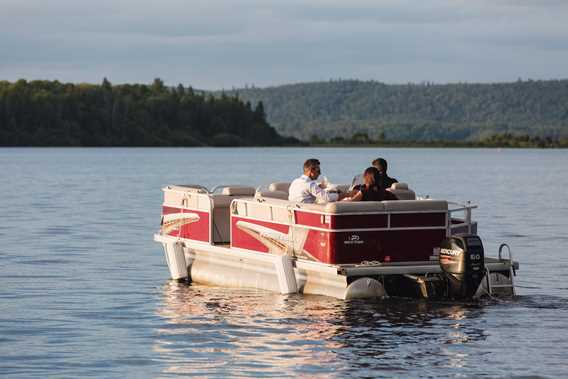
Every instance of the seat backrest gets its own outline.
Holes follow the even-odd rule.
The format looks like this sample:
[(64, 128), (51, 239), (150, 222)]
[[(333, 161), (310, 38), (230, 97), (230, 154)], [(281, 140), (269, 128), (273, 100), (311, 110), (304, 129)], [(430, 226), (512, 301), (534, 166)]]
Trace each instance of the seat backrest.
[(254, 187), (244, 186), (228, 186), (230, 187), (225, 187), (221, 190), (223, 195), (236, 196), (254, 196), (255, 192), (255, 188)]
[(404, 183), (393, 183), (390, 188), (386, 190), (392, 193), (400, 200), (415, 200), (416, 196), (415, 192), (410, 189), (409, 190), (408, 184)]
[(285, 200), (288, 200), (288, 193), (283, 191), (275, 191), (277, 190), (272, 191), (268, 190), (270, 191), (262, 191), (256, 192), (255, 197), (258, 198), (273, 198)]
[(333, 214), (337, 214), (359, 212), (382, 212), (386, 209), (382, 202), (374, 201), (360, 201), (356, 202), (346, 201), (335, 202), (327, 203), (324, 207), (324, 212)]
[(400, 200), (396, 201), (382, 201), (386, 211), (391, 212), (447, 212), (448, 208), (448, 202), (444, 200)]
[(279, 191), (287, 193), (289, 192), (290, 182), (273, 182), (275, 183), (271, 183), (268, 188), (270, 192), (271, 191)]
[(448, 205), (447, 201), (441, 200), (394, 200), (378, 202), (376, 201), (352, 202), (335, 202), (325, 204), (323, 211), (326, 213), (337, 214), (359, 212), (432, 212), (446, 212), (448, 209)]

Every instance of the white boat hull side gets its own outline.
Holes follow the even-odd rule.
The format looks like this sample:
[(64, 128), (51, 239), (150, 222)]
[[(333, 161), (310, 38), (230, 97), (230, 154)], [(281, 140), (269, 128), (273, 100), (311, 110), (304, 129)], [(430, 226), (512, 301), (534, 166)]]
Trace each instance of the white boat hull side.
[(239, 288), (257, 288), (276, 292), (280, 292), (280, 288), (276, 269), (273, 258), (267, 254), (255, 253), (246, 253), (231, 251), (225, 248), (217, 248), (213, 245), (206, 248), (194, 247), (190, 247), (190, 255), (193, 261), (189, 269), (190, 275), (192, 281), (198, 283), (216, 286)]
[(166, 260), (170, 273), (171, 278), (177, 280), (184, 279), (188, 277), (187, 262), (185, 258), (184, 249), (183, 244), (177, 241), (163, 243), (164, 252)]
[[(231, 250), (224, 248), (217, 248), (222, 251), (208, 249), (216, 247), (210, 246), (206, 248), (194, 247), (190, 248), (190, 255), (193, 261), (189, 269), (191, 280), (197, 283), (218, 286), (223, 286), (237, 288), (254, 288), (278, 292), (284, 292), (279, 281), (277, 266), (274, 258), (279, 257), (263, 253), (259, 253)], [(324, 295), (342, 299), (346, 298), (348, 285), (346, 277), (337, 273), (337, 269), (326, 265), (300, 262), (296, 261), (294, 272), (298, 292), (305, 294)], [(375, 292), (371, 292), (368, 297), (374, 297)]]
[[(340, 267), (323, 263), (304, 260), (292, 261), (290, 267), (281, 267), (282, 256), (266, 253), (261, 253), (191, 241), (183, 240), (185, 260), (191, 281), (207, 285), (237, 288), (253, 288), (283, 293), (298, 293), (330, 296), (340, 299), (369, 298), (383, 298), (388, 296), (382, 284), (372, 277), (380, 275), (399, 275), (408, 273), (421, 274), (437, 274), (441, 272), (440, 266), (425, 262), (418, 262), (411, 266), (392, 265), (386, 266)], [(513, 296), (514, 291), (511, 280), (499, 273), (510, 269), (510, 262), (492, 259), (486, 262), (486, 267), (491, 269), (490, 281), (491, 291), (487, 285), (487, 277), (483, 280), (475, 297), (490, 293), (495, 296)], [(180, 241), (176, 238), (157, 234), (154, 239), (165, 246)], [(283, 269), (288, 272), (283, 274)]]
[[(254, 252), (186, 241), (185, 256), (191, 281), (197, 283), (215, 286), (238, 288), (253, 288), (267, 290), (275, 292), (284, 292), (279, 281), (278, 268), (275, 261), (281, 257), (270, 254)], [(352, 297), (353, 289), (348, 291), (349, 284), (345, 275), (339, 274), (335, 266), (315, 262), (301, 261), (294, 261), (294, 272), (297, 291), (304, 294), (324, 295), (342, 299)], [(375, 285), (366, 292), (359, 288), (356, 298), (366, 297), (371, 298), (377, 297), (377, 290)], [(171, 243), (172, 237), (159, 235), (155, 235), (155, 240), (164, 244)]]

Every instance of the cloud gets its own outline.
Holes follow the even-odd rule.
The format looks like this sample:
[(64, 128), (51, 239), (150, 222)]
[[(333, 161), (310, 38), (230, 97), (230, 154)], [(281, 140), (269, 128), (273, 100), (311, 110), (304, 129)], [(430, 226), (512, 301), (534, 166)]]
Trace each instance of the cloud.
[(203, 88), (229, 88), (247, 83), (261, 85), (345, 77), (397, 82), (430, 80), (440, 82), (514, 80), (518, 77), (553, 78), (564, 76), (567, 62), (568, 32), (564, 21), (568, 15), (568, 2), (549, 0), (532, 1), (528, 0), (430, 0), (418, 2), (407, 0), (361, 0), (345, 1), (293, 0), (278, 2), (262, 0), (206, 2), (202, 1), (164, 0), (160, 2), (144, 0), (101, 1), (67, 0), (0, 0), (0, 79), (37, 78), (99, 82), (105, 75), (114, 82), (149, 81), (157, 76), (173, 84), (180, 82)]

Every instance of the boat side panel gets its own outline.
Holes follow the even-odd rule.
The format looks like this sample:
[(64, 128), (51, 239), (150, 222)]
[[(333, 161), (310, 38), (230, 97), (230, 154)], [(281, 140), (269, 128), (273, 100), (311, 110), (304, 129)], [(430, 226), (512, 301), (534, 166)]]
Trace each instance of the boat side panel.
[[(389, 214), (382, 213), (370, 214), (361, 214), (357, 215), (349, 214), (344, 215), (338, 214), (320, 214), (295, 210), (295, 214), (296, 224), (311, 227), (326, 229), (351, 229), (374, 228), (385, 228), (389, 227)], [(390, 213), (390, 228), (417, 227), (446, 227), (446, 212), (434, 212), (428, 213), (421, 212), (417, 213)]]
[(320, 228), (329, 229), (330, 227), (330, 223), (331, 219), (330, 215), (326, 215), (317, 213), (308, 212), (296, 210), (294, 213), (296, 225), (300, 225), (309, 226)]
[(326, 229), (346, 229), (355, 227), (378, 228), (383, 228), (388, 226), (388, 214), (372, 214), (348, 215), (320, 214), (296, 210), (295, 213), (296, 224), (299, 225), (308, 226)]
[(386, 228), (388, 225), (388, 214), (365, 214), (363, 215), (336, 215), (331, 218), (331, 229), (346, 229), (353, 228), (355, 225), (360, 227), (363, 226), (367, 228)]
[(445, 230), (400, 230), (378, 231), (346, 232), (335, 232), (334, 242), (328, 254), (329, 263), (337, 264), (358, 263), (365, 261), (395, 262), (416, 261), (427, 261), (433, 253), (433, 249), (439, 246), (445, 236)]
[(205, 242), (210, 242), (210, 214), (202, 210), (195, 210), (183, 208), (163, 206), (162, 209), (162, 215), (191, 213), (198, 215), (199, 219), (196, 221), (189, 224), (182, 225), (181, 228), (176, 228), (168, 232), (167, 234), (175, 237), (187, 238), (188, 239)]
[[(318, 261), (320, 262), (334, 264), (335, 262), (335, 241), (336, 233), (324, 231), (309, 230), (303, 246), (303, 255), (309, 259)], [(296, 252), (297, 256), (298, 252)]]
[[(388, 228), (388, 216), (384, 214), (342, 215), (326, 215), (325, 218), (330, 228), (321, 228), (321, 214), (298, 218), (303, 212), (297, 212), (297, 223), (306, 226), (319, 227), (321, 230), (310, 230), (304, 246), (305, 252), (318, 261), (330, 264), (336, 264), (359, 263), (363, 261), (383, 261), (399, 262), (428, 260), (433, 253), (433, 249), (439, 245), (446, 236), (446, 213), (419, 213), (391, 214), (391, 229)], [(356, 230), (364, 228), (368, 229), (373, 228), (385, 228), (385, 230)], [(331, 229), (329, 232), (322, 229)], [(350, 229), (342, 232), (341, 229)]]
[(233, 214), (231, 222), (232, 241), (231, 246), (260, 252), (281, 251), (293, 248), (296, 256), (329, 264), (338, 264), (359, 263), (363, 261), (399, 262), (414, 261), (427, 261), (446, 236), (446, 212), (391, 213), (334, 214), (326, 214), (295, 209), (293, 214), (297, 226), (290, 230), (290, 225), (259, 219), (255, 217), (240, 217)]
[(400, 214), (392, 214), (391, 217), (390, 224), (391, 228), (404, 227), (432, 227), (436, 226), (445, 227), (446, 225), (446, 212), (442, 213), (422, 213)]

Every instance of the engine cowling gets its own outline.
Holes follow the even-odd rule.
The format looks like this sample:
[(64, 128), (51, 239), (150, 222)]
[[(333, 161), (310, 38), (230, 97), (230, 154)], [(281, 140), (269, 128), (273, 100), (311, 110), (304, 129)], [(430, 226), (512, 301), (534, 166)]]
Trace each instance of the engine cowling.
[(485, 274), (484, 253), (483, 245), (481, 239), (476, 235), (463, 235), (452, 236), (443, 241), (440, 247), (439, 262), (441, 268), (448, 281), (448, 297), (455, 298), (463, 299), (472, 298), (476, 292)]

